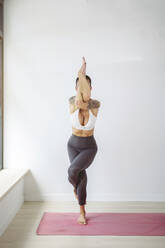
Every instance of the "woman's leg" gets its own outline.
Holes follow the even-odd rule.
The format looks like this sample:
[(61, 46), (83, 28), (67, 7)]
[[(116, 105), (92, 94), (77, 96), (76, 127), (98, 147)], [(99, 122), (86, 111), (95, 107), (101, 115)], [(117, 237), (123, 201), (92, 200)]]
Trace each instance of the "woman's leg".
[(69, 157), (70, 163), (72, 163), (73, 159), (81, 152), (79, 151), (74, 147), (69, 144), (67, 144), (67, 149)]
[(90, 148), (81, 150), (79, 154), (72, 160), (71, 164), (68, 169), (68, 179), (69, 181), (77, 190), (79, 205), (84, 205), (86, 202), (86, 194), (87, 176), (85, 170), (86, 169), (90, 166), (97, 152), (97, 148), (95, 146), (94, 148)]
[(79, 181), (77, 187), (77, 193), (80, 207), (81, 206), (82, 206), (86, 204), (87, 190), (86, 192), (87, 180), (87, 174), (85, 169), (81, 171), (80, 170), (79, 177)]
[[(71, 164), (73, 160), (80, 152), (76, 149), (74, 148), (76, 147), (74, 147), (69, 144), (67, 144), (67, 147), (69, 158)], [(77, 194), (77, 187), (73, 185), (74, 187), (74, 191), (76, 198), (78, 197)]]

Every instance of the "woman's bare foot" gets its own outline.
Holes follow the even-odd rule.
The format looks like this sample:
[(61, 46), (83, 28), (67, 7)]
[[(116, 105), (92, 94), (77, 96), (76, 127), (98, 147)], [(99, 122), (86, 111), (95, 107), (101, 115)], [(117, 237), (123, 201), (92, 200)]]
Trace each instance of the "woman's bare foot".
[(85, 213), (80, 213), (80, 215), (77, 221), (79, 224), (86, 224), (86, 218)]
[(78, 200), (78, 196), (76, 192), (76, 188), (74, 188), (74, 193), (77, 200)]

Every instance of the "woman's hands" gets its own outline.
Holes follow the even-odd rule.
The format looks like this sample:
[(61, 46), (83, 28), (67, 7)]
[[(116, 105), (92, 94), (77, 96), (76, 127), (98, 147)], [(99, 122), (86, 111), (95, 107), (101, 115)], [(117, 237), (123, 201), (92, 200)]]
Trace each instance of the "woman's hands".
[(86, 62), (85, 57), (82, 57), (83, 61), (82, 65), (79, 71), (81, 73), (84, 75), (86, 75)]
[(83, 61), (82, 68), (82, 72), (85, 76), (86, 74), (86, 64), (85, 57), (82, 57)]

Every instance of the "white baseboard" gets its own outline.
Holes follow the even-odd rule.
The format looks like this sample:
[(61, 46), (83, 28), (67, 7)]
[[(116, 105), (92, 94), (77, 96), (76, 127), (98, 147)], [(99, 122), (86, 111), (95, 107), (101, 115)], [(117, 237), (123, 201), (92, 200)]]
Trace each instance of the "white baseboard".
[[(87, 201), (92, 201), (103, 202), (101, 201), (108, 202), (132, 202), (164, 202), (165, 204), (165, 195), (163, 194), (155, 194), (139, 195), (139, 197), (136, 193), (136, 197), (133, 195), (122, 195), (115, 193), (117, 194), (94, 194), (90, 195), (88, 192), (87, 197)], [(55, 193), (45, 194), (25, 193), (24, 197), (25, 201), (71, 201), (75, 200), (75, 198), (73, 192), (69, 193)]]

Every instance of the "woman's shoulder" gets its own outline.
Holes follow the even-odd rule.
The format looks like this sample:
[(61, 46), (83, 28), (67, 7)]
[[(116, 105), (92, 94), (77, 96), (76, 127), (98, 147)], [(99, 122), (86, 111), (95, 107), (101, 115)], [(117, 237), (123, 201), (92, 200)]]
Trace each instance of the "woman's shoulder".
[(70, 104), (73, 104), (75, 101), (75, 97), (77, 96), (71, 96), (71, 98), (70, 96), (68, 100)]
[(92, 99), (92, 97), (89, 101), (89, 106), (90, 110), (92, 108), (99, 108), (101, 106), (101, 102), (99, 100), (95, 99)]

